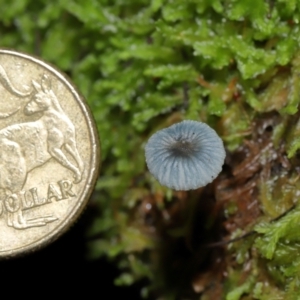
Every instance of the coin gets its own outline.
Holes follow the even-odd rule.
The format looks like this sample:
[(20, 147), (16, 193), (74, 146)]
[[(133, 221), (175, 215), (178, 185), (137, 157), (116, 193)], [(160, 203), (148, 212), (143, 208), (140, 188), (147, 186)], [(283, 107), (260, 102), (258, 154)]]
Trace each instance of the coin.
[(0, 258), (15, 256), (24, 253), (33, 251), (46, 245), (58, 237), (69, 228), (82, 211), (90, 196), (96, 181), (99, 169), (100, 153), (99, 141), (94, 121), (85, 101), (80, 95), (72, 83), (60, 72), (50, 65), (37, 58), (22, 53), (2, 49), (0, 53), (0, 229)]

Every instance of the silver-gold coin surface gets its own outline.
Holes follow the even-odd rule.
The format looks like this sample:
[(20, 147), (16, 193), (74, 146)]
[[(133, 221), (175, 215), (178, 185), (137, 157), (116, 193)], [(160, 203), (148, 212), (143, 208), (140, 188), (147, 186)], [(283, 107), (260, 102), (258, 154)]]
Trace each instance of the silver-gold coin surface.
[(0, 258), (11, 257), (40, 248), (51, 242), (68, 229), (82, 211), (90, 196), (97, 178), (99, 169), (100, 153), (97, 131), (90, 112), (85, 102), (71, 82), (55, 68), (35, 57), (9, 50), (0, 50)]

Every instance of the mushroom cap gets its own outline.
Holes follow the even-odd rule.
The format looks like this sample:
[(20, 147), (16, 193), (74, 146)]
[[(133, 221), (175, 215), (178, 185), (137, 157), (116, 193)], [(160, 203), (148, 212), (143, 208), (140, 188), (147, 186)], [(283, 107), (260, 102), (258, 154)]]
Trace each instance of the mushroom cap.
[(189, 190), (198, 188), (206, 185), (214, 180), (220, 172), (226, 155), (223, 143), (221, 139), (214, 130), (205, 123), (190, 120), (186, 120), (159, 131), (152, 135), (148, 141), (145, 147), (146, 162), (150, 171), (155, 178), (163, 185), (176, 190)]

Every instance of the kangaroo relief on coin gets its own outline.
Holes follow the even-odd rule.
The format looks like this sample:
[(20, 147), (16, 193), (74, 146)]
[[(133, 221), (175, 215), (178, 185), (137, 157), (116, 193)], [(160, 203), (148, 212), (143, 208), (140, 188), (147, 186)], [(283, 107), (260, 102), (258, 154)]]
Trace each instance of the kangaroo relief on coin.
[(50, 242), (66, 230), (82, 210), (90, 195), (97, 177), (99, 165), (99, 145), (95, 126), (88, 108), (69, 80), (54, 68), (40, 60), (24, 54), (7, 50), (0, 50), (0, 227), (0, 257), (12, 256), (41, 246)]

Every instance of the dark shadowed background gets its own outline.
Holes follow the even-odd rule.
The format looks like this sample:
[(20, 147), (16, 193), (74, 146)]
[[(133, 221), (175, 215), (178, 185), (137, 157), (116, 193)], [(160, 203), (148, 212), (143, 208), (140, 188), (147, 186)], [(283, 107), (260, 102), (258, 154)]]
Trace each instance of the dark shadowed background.
[(90, 222), (93, 212), (93, 208), (89, 205), (78, 221), (70, 230), (57, 240), (45, 248), (28, 255), (4, 261), (0, 261), (1, 278), (1, 285), (12, 292), (15, 300), (19, 297), (24, 297), (24, 291), (31, 291), (27, 295), (32, 299), (36, 299), (35, 295), (40, 295), (40, 289), (36, 291), (34, 289), (42, 286), (48, 298), (50, 297), (57, 298), (61, 292), (71, 298), (80, 295), (85, 295), (85, 299), (98, 298), (103, 300), (103, 295), (109, 296), (110, 299), (118, 299), (121, 295), (125, 299), (140, 299), (140, 288), (138, 284), (131, 287), (118, 287), (113, 284), (114, 280), (120, 273), (116, 267), (105, 259), (100, 259), (91, 261), (86, 258), (86, 240), (85, 233)]

